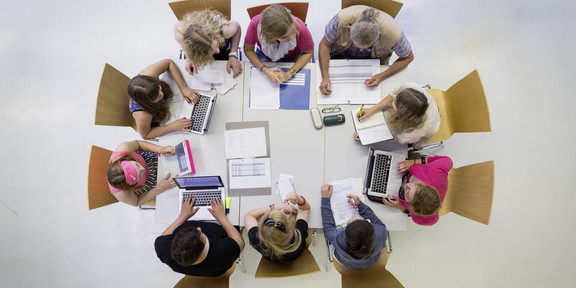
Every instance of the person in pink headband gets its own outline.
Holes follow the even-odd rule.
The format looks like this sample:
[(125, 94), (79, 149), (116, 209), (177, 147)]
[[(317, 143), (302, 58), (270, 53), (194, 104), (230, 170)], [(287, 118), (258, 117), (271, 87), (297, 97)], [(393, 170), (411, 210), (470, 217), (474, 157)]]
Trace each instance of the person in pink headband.
[(176, 186), (169, 172), (154, 188), (142, 193), (136, 193), (146, 187), (146, 182), (150, 175), (150, 172), (143, 157), (136, 153), (136, 151), (149, 151), (168, 156), (176, 154), (173, 146), (160, 146), (144, 141), (135, 140), (133, 141), (121, 143), (110, 158), (107, 176), (109, 187), (112, 193), (119, 201), (135, 206), (140, 206), (154, 198), (158, 194), (170, 188)]

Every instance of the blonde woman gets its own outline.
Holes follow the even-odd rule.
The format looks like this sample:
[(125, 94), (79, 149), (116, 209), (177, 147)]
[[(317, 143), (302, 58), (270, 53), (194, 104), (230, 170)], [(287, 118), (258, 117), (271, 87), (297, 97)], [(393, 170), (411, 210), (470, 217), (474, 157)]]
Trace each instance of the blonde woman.
[(186, 56), (186, 70), (192, 75), (198, 73), (198, 69), (216, 60), (228, 60), (227, 67), (227, 72), (230, 73), (233, 68), (234, 77), (242, 72), (242, 66), (238, 58), (238, 48), (242, 32), (239, 23), (235, 21), (226, 19), (220, 12), (209, 9), (199, 11), (192, 12), (184, 15), (183, 20), (177, 22), (174, 27), (175, 38), (180, 44)]
[[(310, 206), (304, 197), (292, 192), (287, 195), (286, 201), (290, 203), (275, 204), (250, 211), (245, 215), (245, 225), (248, 232), (248, 236), (251, 246), (261, 253), (263, 257), (272, 261), (286, 261), (294, 259), (300, 256), (305, 247), (308, 234), (308, 221), (310, 210)], [(297, 204), (299, 208), (297, 208), (292, 204)]]
[[(267, 76), (271, 82), (275, 82), (282, 83), (295, 76), (298, 71), (308, 63), (313, 55), (314, 49), (314, 43), (311, 34), (304, 22), (291, 14), (289, 10), (283, 6), (275, 4), (268, 7), (260, 14), (254, 17), (249, 24), (245, 37), (244, 50), (246, 55), (250, 62)], [(284, 72), (279, 69), (268, 69), (263, 62), (295, 62), (292, 66), (289, 71)], [(258, 49), (254, 50), (257, 44)]]
[[(388, 126), (394, 137), (394, 141), (403, 144), (412, 144), (417, 147), (421, 146), (427, 142), (438, 132), (440, 125), (440, 116), (438, 108), (433, 98), (427, 91), (417, 84), (413, 83), (407, 83), (375, 105), (369, 108), (364, 109), (361, 116), (358, 112), (357, 117), (361, 121), (376, 113), (381, 113), (382, 110), (389, 110), (386, 120)], [(358, 134), (354, 133), (354, 139), (359, 141)]]

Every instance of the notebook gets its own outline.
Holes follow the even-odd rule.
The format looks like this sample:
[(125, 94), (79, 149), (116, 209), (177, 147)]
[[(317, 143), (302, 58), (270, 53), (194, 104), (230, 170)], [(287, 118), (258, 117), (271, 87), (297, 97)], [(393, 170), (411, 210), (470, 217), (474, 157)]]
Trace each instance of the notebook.
[(164, 172), (165, 174), (170, 173), (172, 177), (195, 173), (195, 169), (189, 141), (185, 140), (175, 145), (174, 144), (175, 151), (175, 155), (168, 156), (160, 155), (161, 162), (163, 166)]
[(216, 100), (216, 96), (200, 93), (200, 98), (199, 102), (195, 104), (184, 101), (181, 110), (180, 117), (189, 118), (193, 120), (192, 126), (186, 128), (191, 130), (192, 133), (203, 135), (208, 131)]
[(369, 196), (385, 197), (390, 196), (397, 196), (402, 182), (402, 174), (398, 172), (398, 163), (406, 158), (403, 154), (402, 154), (372, 149), (374, 148), (369, 148), (368, 161), (363, 192)]
[(360, 140), (362, 145), (366, 145), (374, 143), (388, 140), (393, 139), (393, 137), (385, 122), (384, 114), (380, 112), (374, 114), (369, 117), (359, 121), (356, 115), (361, 109), (354, 110), (354, 108), (351, 112), (354, 124), (356, 131), (359, 135)]
[[(188, 220), (196, 220), (201, 221), (212, 220), (216, 220), (208, 210), (211, 206), (210, 205), (211, 199), (218, 198), (224, 202), (226, 195), (226, 190), (220, 177), (221, 176), (198, 176), (196, 177), (177, 177), (173, 178), (179, 189), (179, 197), (180, 203), (189, 195), (196, 199), (194, 207), (199, 207), (199, 210)], [(181, 205), (179, 205), (179, 209), (181, 209)]]

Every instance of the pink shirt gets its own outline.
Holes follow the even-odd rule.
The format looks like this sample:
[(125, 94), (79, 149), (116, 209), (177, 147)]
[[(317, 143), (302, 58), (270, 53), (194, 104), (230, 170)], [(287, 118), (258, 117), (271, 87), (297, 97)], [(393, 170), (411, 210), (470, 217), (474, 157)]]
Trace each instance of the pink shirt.
[[(407, 170), (415, 177), (428, 185), (434, 187), (438, 192), (442, 203), (444, 199), (448, 188), (448, 172), (452, 169), (453, 163), (449, 157), (445, 156), (434, 156), (427, 159), (428, 164), (414, 164)], [(433, 225), (438, 222), (439, 218), (438, 214), (426, 216), (417, 215), (411, 210), (409, 202), (399, 199), (405, 208), (409, 211), (414, 222), (420, 225)]]
[[(305, 23), (298, 18), (294, 16), (292, 16), (300, 27), (299, 35), (297, 37), (297, 43), (295, 48), (283, 56), (283, 58), (291, 58), (295, 57), (299, 55), (304, 51), (306, 51), (314, 49), (314, 42), (312, 38), (311, 34), (307, 27)], [(245, 45), (256, 45), (261, 48), (261, 45), (258, 39), (257, 30), (261, 16), (260, 13), (251, 20), (246, 33), (245, 38)]]
[[(116, 159), (125, 155), (129, 155), (139, 162), (142, 167), (146, 167), (147, 172), (148, 170), (144, 158), (140, 155), (134, 152), (126, 151), (114, 151), (111, 156), (109, 162), (109, 164)], [(123, 191), (123, 190), (116, 188), (112, 186), (108, 183), (109, 188), (112, 193), (115, 193)]]

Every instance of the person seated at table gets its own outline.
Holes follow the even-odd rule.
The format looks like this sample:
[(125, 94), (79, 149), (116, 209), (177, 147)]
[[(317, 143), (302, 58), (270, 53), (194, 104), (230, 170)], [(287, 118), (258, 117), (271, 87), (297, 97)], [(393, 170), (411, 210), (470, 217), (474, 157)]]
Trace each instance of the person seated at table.
[[(439, 130), (441, 121), (439, 111), (436, 103), (430, 93), (415, 83), (407, 83), (372, 107), (364, 108), (361, 117), (359, 111), (356, 116), (361, 121), (376, 113), (381, 113), (382, 110), (389, 109), (386, 119), (386, 123), (391, 132), (394, 137), (394, 141), (403, 144), (412, 144), (413, 146), (420, 147), (429, 141)], [(359, 141), (358, 133), (354, 132), (354, 139)]]
[[(300, 19), (292, 15), (289, 9), (278, 4), (274, 4), (266, 8), (263, 12), (252, 19), (248, 27), (245, 37), (244, 50), (246, 55), (252, 64), (261, 71), (273, 82), (282, 83), (295, 76), (298, 71), (308, 63), (313, 55), (314, 49), (314, 43), (311, 35), (305, 23)], [(285, 72), (279, 69), (270, 69), (262, 62), (295, 62), (289, 70)], [(256, 45), (259, 46), (254, 50)]]
[(176, 272), (192, 276), (215, 277), (220, 276), (230, 269), (244, 248), (244, 242), (242, 236), (230, 222), (225, 213), (224, 205), (220, 199), (212, 199), (209, 211), (219, 223), (196, 221), (187, 221), (197, 212), (198, 207), (194, 208), (195, 199), (189, 196), (183, 200), (180, 214), (177, 218), (155, 241), (155, 250), (158, 258)]
[[(251, 245), (267, 259), (273, 261), (287, 261), (299, 257), (305, 248), (308, 235), (308, 225), (307, 223), (310, 212), (310, 206), (304, 197), (292, 192), (287, 195), (286, 201), (290, 203), (275, 204), (250, 211), (245, 215), (245, 225), (248, 232), (248, 237)], [(298, 209), (291, 204), (298, 204)]]
[(332, 194), (332, 185), (325, 184), (321, 188), (321, 210), (323, 227), (326, 239), (329, 241), (333, 250), (334, 258), (343, 266), (350, 269), (363, 269), (368, 268), (375, 264), (380, 257), (382, 249), (386, 248), (387, 231), (386, 227), (382, 221), (375, 215), (371, 208), (360, 201), (358, 196), (354, 195), (347, 195), (351, 204), (356, 203), (360, 216), (353, 216), (347, 223), (345, 228), (336, 228), (330, 201)]
[(159, 75), (167, 71), (176, 82), (186, 101), (197, 103), (199, 99), (199, 94), (195, 91), (187, 86), (176, 64), (171, 59), (164, 59), (145, 68), (141, 71), (139, 75), (131, 79), (127, 88), (130, 99), (130, 111), (136, 122), (136, 129), (143, 139), (152, 139), (174, 131), (191, 131), (186, 128), (192, 125), (192, 119), (179, 119), (167, 125), (160, 126), (160, 122), (168, 119), (170, 114), (169, 108), (166, 101), (174, 96), (169, 84), (159, 79)]
[[(166, 155), (175, 155), (175, 149), (171, 146), (160, 146), (144, 141), (136, 140), (133, 141), (121, 143), (112, 154), (109, 161), (109, 166), (107, 170), (107, 179), (110, 190), (115, 197), (121, 202), (129, 204), (133, 206), (140, 206), (154, 198), (158, 194), (172, 187), (175, 187), (175, 183), (170, 177), (170, 172), (156, 185), (157, 163), (157, 154)], [(149, 152), (139, 154), (135, 152)]]
[(242, 32), (240, 24), (236, 21), (232, 20), (227, 20), (220, 12), (210, 9), (192, 12), (184, 15), (182, 20), (177, 22), (174, 27), (175, 40), (179, 43), (186, 56), (186, 63), (185, 68), (188, 73), (192, 75), (198, 73), (198, 69), (216, 60), (227, 60), (227, 71), (230, 75), (232, 69), (235, 77), (242, 72), (242, 65), (238, 58), (238, 48)]
[(435, 156), (431, 157), (422, 157), (418, 159), (401, 161), (398, 165), (399, 171), (406, 174), (403, 177), (403, 182), (398, 197), (390, 196), (381, 200), (384, 204), (401, 210), (408, 214), (416, 224), (423, 225), (433, 225), (438, 222), (439, 218), (438, 212), (445, 197), (448, 187), (448, 174), (454, 164), (448, 156)]
[(330, 58), (337, 59), (380, 59), (380, 65), (388, 65), (392, 51), (399, 57), (387, 70), (373, 76), (365, 81), (365, 85), (369, 87), (376, 87), (384, 79), (397, 73), (406, 67), (414, 60), (412, 49), (401, 28), (393, 17), (384, 12), (365, 5), (353, 5), (342, 10), (329, 21), (325, 28), (325, 34), (319, 45), (319, 62), (322, 79), (320, 90), (323, 95), (330, 95), (332, 91), (329, 70)]

